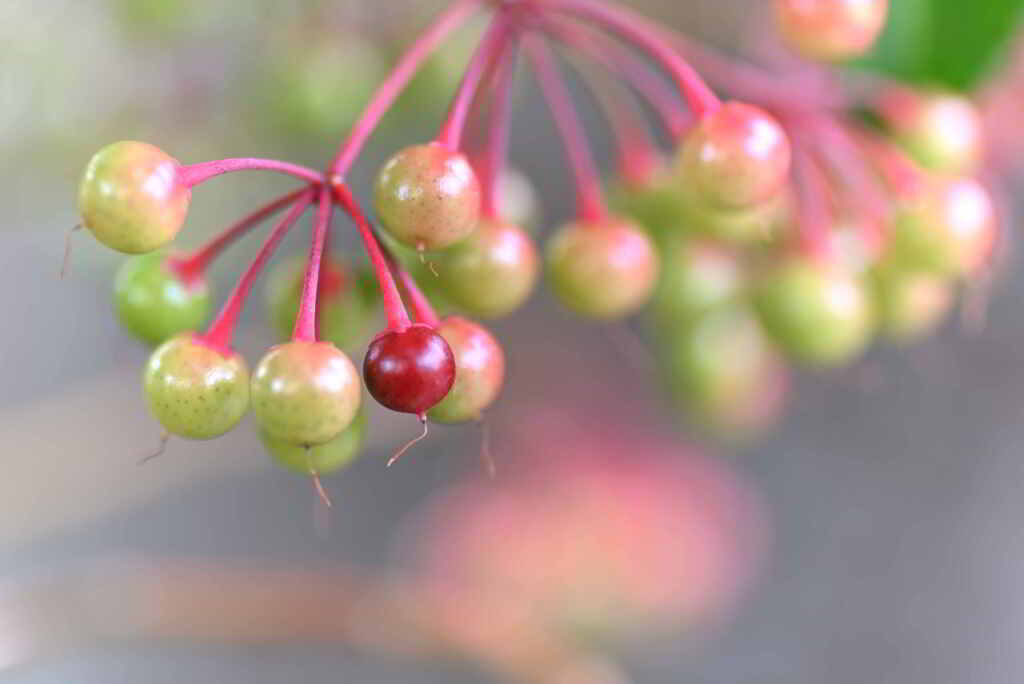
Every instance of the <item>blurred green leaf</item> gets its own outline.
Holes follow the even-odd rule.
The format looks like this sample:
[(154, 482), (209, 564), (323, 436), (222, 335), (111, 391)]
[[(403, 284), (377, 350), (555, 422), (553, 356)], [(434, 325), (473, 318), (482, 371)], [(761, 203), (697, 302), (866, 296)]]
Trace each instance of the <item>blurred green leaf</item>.
[(886, 30), (873, 53), (861, 62), (862, 66), (916, 83), (943, 86), (962, 91), (970, 90), (1004, 54), (1013, 37), (1019, 30), (1024, 11), (1024, 0), (894, 0), (890, 5), (890, 17)]

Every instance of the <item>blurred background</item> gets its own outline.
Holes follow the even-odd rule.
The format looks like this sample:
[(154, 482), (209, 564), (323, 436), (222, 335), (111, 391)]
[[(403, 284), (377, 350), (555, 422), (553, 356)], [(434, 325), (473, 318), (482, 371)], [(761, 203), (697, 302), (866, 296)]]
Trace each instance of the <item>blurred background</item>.
[[(437, 428), (396, 467), (384, 470), (386, 457), (420, 429), (414, 419), (374, 412), (369, 443), (357, 464), (327, 482), (335, 504), (326, 520), (305, 479), (275, 468), (248, 424), (215, 443), (171, 442), (163, 457), (138, 467), (160, 438), (139, 394), (138, 376), (149, 351), (120, 331), (112, 311), (111, 278), (121, 258), (81, 233), (74, 236), (71, 273), (58, 279), (66, 232), (76, 224), (75, 188), (84, 163), (100, 146), (118, 139), (146, 139), (187, 162), (235, 156), (279, 157), (318, 167), (325, 163), (352, 117), (403, 46), (441, 4), (437, 2), (158, 0), (6, 0), (0, 4), (0, 241), (0, 299), (7, 321), (0, 342), (0, 681), (33, 684), (76, 682), (480, 682), (497, 676), (551, 682), (991, 683), (1024, 677), (1024, 541), (1019, 522), (1024, 516), (1024, 313), (1012, 254), (991, 298), (987, 325), (969, 333), (954, 315), (939, 332), (910, 349), (875, 348), (853, 366), (830, 374), (797, 373), (780, 425), (741, 446), (684, 426), (643, 346), (644, 321), (617, 328), (569, 317), (542, 288), (523, 310), (493, 326), (509, 358), (509, 381), (486, 427)], [(351, 181), (364, 198), (375, 169), (397, 148), (434, 135), (471, 43), (472, 29), (429, 65), (357, 164)], [(516, 105), (512, 162), (534, 181), (544, 231), (571, 215), (571, 193), (557, 140), (536, 94), (526, 90)], [(761, 0), (637, 0), (629, 4), (721, 47), (748, 46), (768, 24)], [(218, 179), (196, 193), (181, 244), (194, 245), (289, 183), (257, 173)], [(521, 613), (520, 601), (538, 600), (586, 636), (587, 649), (562, 653)], [(275, 340), (260, 295), (250, 305), (238, 348), (252, 361)], [(210, 274), (218, 292), (225, 293), (258, 244), (246, 238)], [(500, 469), (496, 481), (482, 476), (479, 454), (485, 437)], [(999, 58), (989, 72), (1009, 93), (1024, 90)], [(886, 49), (920, 27), (902, 14)], [(448, 572), (469, 574), (473, 591), (454, 590)], [(971, 6), (978, 14), (1008, 3), (986, 0)], [(1024, 113), (1019, 95), (1000, 111)], [(284, 251), (302, 251), (298, 230)], [(1013, 198), (1021, 184), (1003, 173)]]

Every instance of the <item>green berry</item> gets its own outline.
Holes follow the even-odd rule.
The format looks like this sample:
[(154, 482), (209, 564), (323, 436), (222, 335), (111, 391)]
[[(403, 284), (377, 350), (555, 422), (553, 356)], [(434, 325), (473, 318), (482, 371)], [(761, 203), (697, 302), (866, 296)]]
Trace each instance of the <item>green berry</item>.
[(680, 191), (675, 174), (663, 168), (642, 181), (623, 183), (612, 189), (611, 197), (613, 204), (623, 213), (631, 217), (641, 225), (660, 243), (671, 240), (691, 227), (687, 221), (687, 212), (683, 195)]
[(458, 308), (472, 315), (484, 318), (497, 318), (507, 315), (520, 307), (533, 290), (539, 271), (539, 261), (536, 247), (531, 237), (521, 227), (500, 221), (487, 219), (482, 221), (476, 231), (465, 240), (446, 250), (438, 253), (434, 259), (440, 285), (447, 299)]
[(150, 411), (169, 433), (190, 439), (202, 440), (215, 438), (228, 432), (239, 422), (248, 409), (250, 392), (248, 367), (241, 355), (211, 346), (192, 333), (184, 333), (169, 340), (153, 352), (145, 368), (143, 379), (144, 391)]
[(758, 246), (778, 242), (789, 230), (792, 217), (792, 198), (787, 192), (778, 192), (763, 201), (742, 208), (724, 208), (710, 205), (705, 197), (701, 196), (694, 186), (685, 185), (678, 193), (683, 223), (689, 233), (704, 235), (734, 244)]
[(460, 317), (454, 316), (445, 319), (437, 330), (448, 343), (455, 357), (455, 382), (443, 400), (426, 413), (432, 420), (443, 423), (458, 423), (479, 419), (482, 413), (497, 397), (504, 382), (505, 364), (504, 353), (501, 346), (486, 328)]
[(878, 328), (885, 337), (899, 344), (906, 344), (918, 341), (933, 331), (947, 315), (954, 301), (953, 284), (946, 278), (925, 273), (916, 273), (890, 268), (876, 270), (872, 275), (872, 280)]
[(984, 147), (984, 132), (980, 112), (969, 99), (956, 93), (941, 91), (920, 91), (907, 88), (894, 88), (882, 94), (877, 109), (890, 134), (915, 160), (928, 169), (945, 174), (962, 174), (975, 172), (980, 162)]
[(368, 422), (365, 410), (361, 407), (352, 421), (341, 433), (330, 441), (319, 445), (308, 447), (296, 444), (271, 436), (265, 432), (261, 433), (262, 442), (276, 462), (283, 467), (303, 475), (327, 475), (343, 469), (352, 463), (358, 456), (366, 437)]
[(374, 200), (381, 226), (401, 243), (419, 250), (431, 250), (444, 248), (466, 238), (476, 229), (480, 215), (481, 190), (475, 173), (465, 156), (435, 142), (404, 149), (389, 160), (377, 175), (374, 191)]
[(115, 308), (120, 325), (147, 344), (159, 344), (181, 333), (200, 328), (208, 318), (211, 308), (211, 296), (205, 281), (186, 282), (173, 268), (165, 255), (156, 252), (129, 258), (119, 269), (115, 278), (114, 291)]
[(659, 262), (657, 253), (649, 237), (633, 223), (622, 219), (612, 218), (599, 223), (574, 222), (562, 227), (549, 241), (547, 247), (547, 265), (549, 281), (555, 293), (566, 306), (581, 315), (601, 319), (614, 319), (634, 313), (644, 305), (652, 293), (658, 276)]
[(862, 351), (869, 340), (872, 330), (872, 313), (869, 300), (858, 278), (841, 268), (804, 258), (790, 257), (770, 268), (759, 284), (756, 301), (765, 327), (779, 345), (797, 360), (813, 365), (831, 366), (845, 364)]
[(270, 436), (301, 447), (326, 443), (338, 436), (353, 420), (361, 404), (361, 385), (358, 374), (349, 357), (328, 342), (293, 341), (273, 348), (261, 360), (252, 377), (252, 406), (254, 415), (261, 427)]
[(174, 239), (184, 223), (191, 198), (190, 190), (180, 184), (178, 177), (180, 164), (161, 150), (149, 144), (123, 140), (105, 147), (90, 159), (79, 188), (79, 208), (84, 226), (102, 243), (118, 251), (131, 254), (146, 253), (162, 247)]
[(746, 267), (740, 256), (734, 249), (718, 243), (698, 240), (674, 240), (662, 253), (662, 274), (654, 300), (655, 319), (661, 329), (671, 330), (688, 324), (701, 315), (733, 304), (743, 296), (747, 283)]

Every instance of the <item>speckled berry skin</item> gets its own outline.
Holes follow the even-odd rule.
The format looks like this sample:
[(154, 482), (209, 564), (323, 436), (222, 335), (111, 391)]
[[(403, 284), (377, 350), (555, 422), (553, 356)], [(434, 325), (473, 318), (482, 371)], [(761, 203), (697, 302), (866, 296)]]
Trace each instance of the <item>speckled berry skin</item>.
[(240, 421), (248, 409), (250, 392), (248, 366), (240, 355), (212, 347), (191, 333), (184, 333), (171, 339), (154, 351), (144, 369), (143, 388), (150, 411), (168, 433), (189, 439), (200, 440), (212, 439), (227, 433)]
[(361, 407), (352, 421), (340, 434), (328, 442), (307, 448), (272, 436), (265, 432), (261, 432), (261, 440), (273, 459), (275, 463), (298, 474), (305, 475), (326, 475), (342, 470), (352, 463), (359, 455), (367, 433), (368, 421), (365, 410)]
[(640, 310), (652, 293), (659, 274), (659, 258), (650, 238), (633, 223), (620, 219), (610, 219), (600, 223), (571, 223), (564, 226), (552, 237), (547, 246), (547, 267), (549, 282), (560, 301), (576, 313), (589, 317), (608, 320), (622, 317)]
[(843, 269), (804, 258), (792, 257), (780, 263), (763, 275), (756, 294), (756, 302), (763, 323), (774, 340), (797, 361), (816, 366), (837, 366), (851, 361), (867, 345), (873, 330), (873, 314), (868, 296), (860, 280)]
[(377, 336), (370, 345), (364, 360), (363, 371), (366, 386), (372, 396), (382, 405), (392, 410), (421, 416), (445, 398), (455, 382), (456, 366), (453, 351), (443, 337), (431, 327), (417, 323), (401, 332), (388, 331)]
[(378, 174), (374, 189), (374, 200), (381, 226), (400, 242), (415, 249), (432, 250), (447, 247), (469, 236), (476, 228), (480, 217), (481, 189), (476, 175), (465, 156), (435, 142), (406, 148), (398, 153), (387, 162)]
[(118, 270), (114, 285), (114, 303), (117, 316), (122, 327), (141, 340), (152, 345), (160, 344), (180, 333), (198, 329), (206, 322), (211, 310), (211, 293), (203, 280), (187, 283), (168, 265), (166, 256), (157, 252), (149, 254), (129, 258)]
[(858, 56), (870, 49), (884, 27), (888, 11), (888, 0), (775, 0), (776, 16), (780, 31), (788, 44), (798, 53), (806, 58), (827, 61), (843, 60)]
[(482, 220), (476, 231), (465, 240), (435, 256), (434, 260), (441, 286), (448, 300), (458, 308), (473, 316), (489, 319), (497, 318), (510, 314), (521, 306), (533, 290), (539, 274), (539, 259), (534, 241), (522, 228), (502, 221)]
[(689, 185), (709, 206), (728, 209), (740, 209), (764, 202), (780, 191), (788, 177), (791, 160), (791, 147), (785, 131), (773, 117), (759, 108), (739, 102), (727, 102), (718, 109), (706, 115), (687, 135), (679, 151), (677, 170), (683, 187)]
[(483, 410), (492, 404), (499, 394), (504, 381), (505, 369), (505, 359), (502, 347), (487, 329), (462, 317), (453, 316), (445, 319), (437, 330), (448, 343), (454, 355), (456, 371), (455, 382), (445, 398), (428, 412), (429, 419), (442, 423), (459, 423), (479, 419)]
[(79, 208), (83, 224), (102, 243), (115, 250), (130, 254), (147, 253), (165, 245), (174, 239), (184, 223), (191, 198), (191, 191), (179, 183), (179, 163), (158, 148), (142, 142), (121, 141), (103, 148), (90, 160), (79, 187)]
[(252, 376), (252, 411), (263, 431), (271, 437), (300, 446), (324, 444), (338, 436), (354, 419), (361, 403), (361, 387), (358, 374), (349, 357), (330, 343), (293, 341), (273, 348), (263, 357)]

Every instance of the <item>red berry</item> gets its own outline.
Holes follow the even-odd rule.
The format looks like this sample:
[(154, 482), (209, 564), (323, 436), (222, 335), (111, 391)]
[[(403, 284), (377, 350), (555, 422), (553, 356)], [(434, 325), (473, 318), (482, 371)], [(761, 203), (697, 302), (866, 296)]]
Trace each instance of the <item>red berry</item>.
[(692, 184), (694, 192), (711, 206), (735, 209), (747, 207), (765, 202), (781, 190), (787, 178), (791, 160), (791, 149), (786, 133), (774, 118), (759, 108), (739, 102), (728, 102), (703, 118), (685, 139), (679, 153), (678, 168), (682, 184)]
[(432, 420), (443, 423), (456, 423), (479, 419), (483, 410), (490, 406), (497, 397), (504, 381), (505, 367), (504, 353), (501, 346), (486, 328), (456, 315), (445, 319), (438, 330), (449, 344), (455, 356), (456, 371), (455, 382), (445, 398), (430, 410), (428, 415)]
[(821, 60), (842, 60), (859, 56), (870, 49), (884, 27), (888, 11), (888, 0), (775, 0), (776, 16), (780, 30), (790, 47), (806, 58)]
[(445, 398), (455, 382), (456, 368), (454, 353), (442, 335), (428, 325), (416, 324), (401, 332), (387, 331), (377, 336), (369, 346), (363, 365), (365, 383), (371, 395), (384, 406), (395, 411), (424, 416), (427, 411)]

